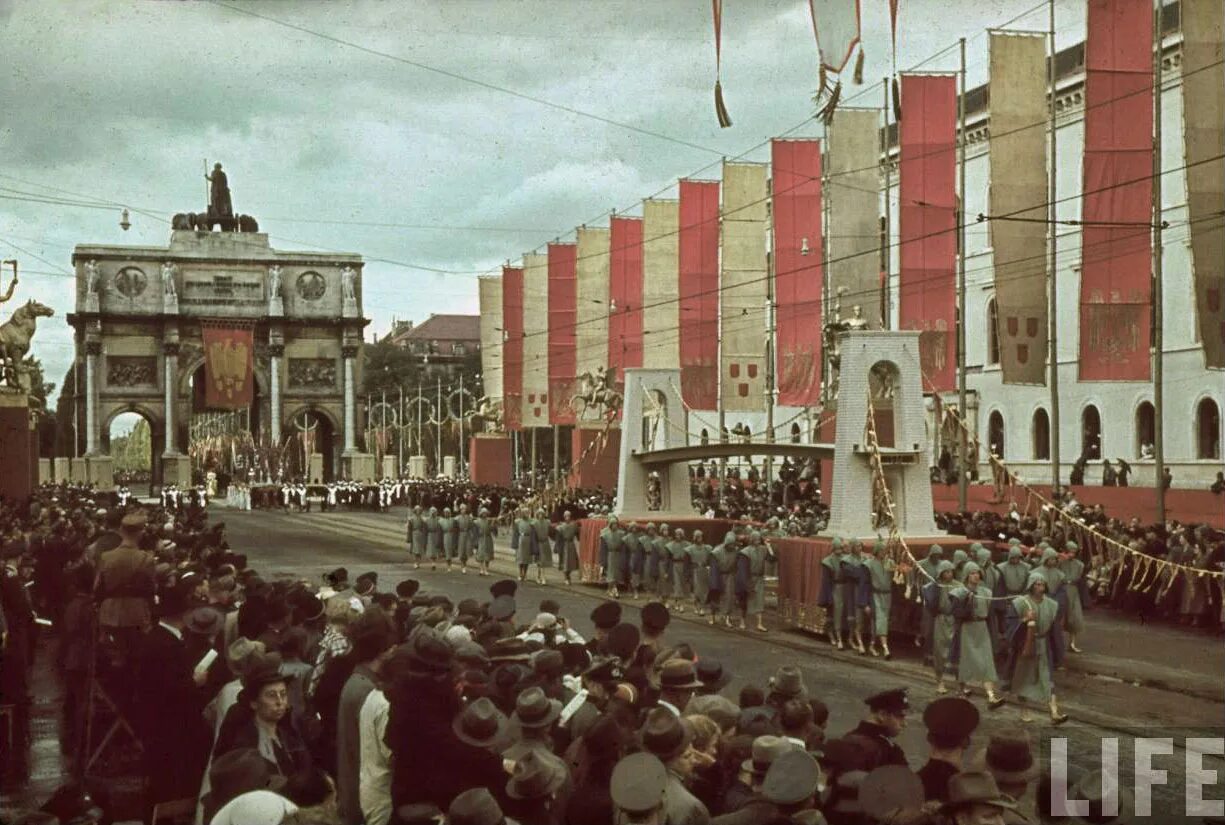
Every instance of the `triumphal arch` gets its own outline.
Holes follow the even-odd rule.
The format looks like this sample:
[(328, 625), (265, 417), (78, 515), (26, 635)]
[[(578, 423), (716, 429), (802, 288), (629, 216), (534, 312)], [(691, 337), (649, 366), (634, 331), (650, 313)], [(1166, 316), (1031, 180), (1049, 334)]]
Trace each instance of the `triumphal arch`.
[(358, 254), (276, 250), (251, 216), (233, 214), (219, 165), (213, 175), (208, 213), (175, 215), (168, 246), (82, 244), (75, 247), (76, 310), (68, 319), (74, 329), (81, 390), (77, 409), (89, 479), (103, 487), (111, 484), (106, 434), (115, 415), (135, 411), (151, 425), (154, 484), (185, 484), (208, 462), (234, 461), (242, 475), (263, 480), (294, 476), (316, 479), (375, 477), (374, 458), (359, 449), (356, 396), (364, 326), (368, 323), (362, 312), (362, 259)]

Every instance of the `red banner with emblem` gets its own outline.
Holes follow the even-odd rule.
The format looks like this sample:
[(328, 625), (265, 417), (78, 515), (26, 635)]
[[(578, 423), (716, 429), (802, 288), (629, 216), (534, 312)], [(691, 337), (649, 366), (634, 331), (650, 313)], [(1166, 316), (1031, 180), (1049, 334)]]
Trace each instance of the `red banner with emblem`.
[(642, 367), (643, 348), (643, 224), (641, 219), (614, 217), (610, 221), (610, 244), (609, 337), (608, 347), (609, 365), (615, 368), (617, 385), (623, 386), (625, 368)]
[(550, 243), (547, 248), (548, 268), (548, 355), (549, 415), (550, 423), (557, 425), (575, 424), (575, 411), (571, 403), (575, 390), (577, 361), (576, 338), (577, 310), (577, 248), (575, 244)]
[(906, 115), (900, 122), (900, 328), (920, 331), (920, 360), (925, 392), (950, 392), (956, 385), (956, 290), (955, 279), (957, 247), (956, 216), (956, 148), (957, 100), (956, 78), (951, 75), (901, 75), (902, 108)]
[(785, 406), (810, 406), (819, 402), (821, 384), (823, 260), (821, 223), (822, 203), (821, 179), (822, 173), (820, 143), (815, 140), (773, 140), (771, 144), (772, 191), (774, 234), (778, 403)]
[(719, 299), (719, 241), (720, 181), (680, 180), (679, 185), (679, 300), (681, 390), (685, 404), (696, 410), (716, 410), (718, 405)]
[(1149, 0), (1089, 0), (1087, 21), (1082, 220), (1082, 266), (1080, 290), (1079, 378), (1086, 381), (1150, 380), (1152, 171), (1153, 165), (1152, 36), (1153, 10)]
[(503, 337), (502, 354), (504, 406), (504, 424), (508, 432), (521, 430), (522, 416), (523, 349), (523, 268), (503, 267)]
[(203, 323), (202, 332), (205, 360), (205, 405), (211, 409), (246, 409), (252, 404), (254, 387), (253, 374), (253, 327)]

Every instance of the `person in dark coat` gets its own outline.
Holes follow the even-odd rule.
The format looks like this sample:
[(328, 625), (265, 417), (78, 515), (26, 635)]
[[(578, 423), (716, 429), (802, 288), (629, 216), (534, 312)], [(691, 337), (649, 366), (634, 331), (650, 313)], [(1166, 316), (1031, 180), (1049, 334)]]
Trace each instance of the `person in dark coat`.
[(892, 740), (904, 729), (909, 705), (906, 687), (881, 692), (868, 697), (864, 701), (869, 711), (868, 718), (862, 721), (842, 738), (851, 742), (864, 753), (865, 770), (869, 771), (884, 765), (894, 765), (907, 766), (906, 756), (900, 746)]
[(273, 776), (287, 778), (312, 766), (311, 758), (301, 735), (294, 723), (290, 710), (288, 684), (291, 678), (282, 672), (282, 660), (279, 654), (271, 653), (253, 658), (242, 678), (242, 688), (234, 705), (230, 708), (222, 722), (213, 751), (214, 760), (236, 749), (249, 748), (256, 749), (267, 763)]
[(930, 703), (924, 711), (923, 718), (927, 730), (928, 760), (916, 773), (923, 784), (925, 800), (949, 801), (948, 782), (951, 777), (963, 770), (963, 758), (972, 741), (970, 737), (979, 724), (980, 715), (973, 703), (962, 697), (940, 697)]

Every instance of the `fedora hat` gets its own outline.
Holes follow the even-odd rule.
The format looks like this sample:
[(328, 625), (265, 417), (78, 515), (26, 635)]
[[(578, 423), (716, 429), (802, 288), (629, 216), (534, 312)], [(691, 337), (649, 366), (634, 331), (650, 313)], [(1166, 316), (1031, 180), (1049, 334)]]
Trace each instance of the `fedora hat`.
[(732, 674), (724, 669), (721, 663), (715, 659), (700, 659), (696, 665), (696, 676), (702, 683), (703, 690), (707, 692), (716, 693), (729, 684), (732, 678)]
[(786, 665), (779, 668), (774, 676), (770, 678), (768, 684), (771, 692), (788, 697), (803, 696), (806, 692), (802, 674), (795, 666)]
[(483, 787), (466, 790), (454, 798), (447, 812), (446, 821), (447, 825), (502, 825), (506, 819), (498, 803), (489, 790)]
[(639, 734), (643, 749), (653, 754), (665, 763), (685, 752), (692, 740), (691, 732), (684, 722), (667, 709), (658, 708), (650, 712)]
[(697, 676), (693, 662), (678, 657), (665, 661), (660, 671), (660, 687), (664, 690), (677, 690), (696, 689), (702, 687), (703, 683)]
[(418, 672), (446, 672), (452, 668), (453, 652), (451, 646), (430, 628), (421, 628), (414, 634), (409, 646), (408, 656), (412, 669)]
[(742, 770), (750, 772), (756, 776), (763, 777), (777, 758), (784, 753), (797, 749), (795, 745), (783, 737), (772, 735), (763, 735), (757, 737), (753, 740), (750, 759), (743, 761), (741, 765)]
[(253, 641), (245, 637), (237, 637), (229, 646), (226, 651), (227, 664), (234, 675), (241, 678), (254, 657), (264, 655), (266, 650), (264, 643), (260, 641)]
[(993, 776), (987, 772), (961, 772), (950, 777), (948, 784), (948, 800), (943, 807), (943, 811), (950, 812), (968, 805), (981, 804), (1014, 811), (1018, 808), (1016, 802), (1000, 792)]
[(514, 765), (511, 777), (506, 786), (507, 795), (514, 799), (525, 800), (540, 799), (556, 793), (566, 781), (568, 775), (564, 762), (550, 755), (543, 755), (533, 750), (524, 754)]
[(875, 819), (884, 821), (894, 810), (915, 811), (923, 806), (925, 799), (923, 784), (919, 777), (906, 766), (898, 765), (886, 765), (874, 769), (865, 776), (859, 788), (859, 795), (864, 812)]
[(282, 659), (279, 653), (274, 652), (251, 656), (248, 660), (247, 668), (241, 679), (242, 691), (252, 698), (266, 685), (281, 682), (289, 683), (293, 680), (293, 676), (281, 672)]
[(490, 699), (481, 697), (470, 703), (453, 720), (452, 729), (456, 736), (464, 743), (478, 747), (501, 751), (507, 744), (509, 723), (505, 715), (500, 712)]
[(1028, 737), (1023, 730), (1013, 729), (995, 734), (990, 737), (985, 748), (974, 761), (974, 770), (990, 772), (998, 784), (1011, 784), (1028, 783), (1038, 777), (1039, 767), (1034, 757)]
[(270, 763), (262, 757), (256, 748), (237, 748), (216, 757), (209, 768), (208, 776), (210, 789), (201, 802), (205, 808), (211, 812), (243, 793), (263, 789), (278, 790), (284, 786), (285, 778), (273, 775)]
[(533, 729), (548, 728), (558, 719), (562, 707), (559, 701), (549, 699), (540, 687), (532, 687), (521, 692), (517, 698), (513, 719), (522, 728)]
[(212, 637), (222, 630), (224, 623), (224, 615), (219, 611), (210, 607), (197, 607), (186, 614), (184, 618), (184, 626), (186, 630), (201, 636)]

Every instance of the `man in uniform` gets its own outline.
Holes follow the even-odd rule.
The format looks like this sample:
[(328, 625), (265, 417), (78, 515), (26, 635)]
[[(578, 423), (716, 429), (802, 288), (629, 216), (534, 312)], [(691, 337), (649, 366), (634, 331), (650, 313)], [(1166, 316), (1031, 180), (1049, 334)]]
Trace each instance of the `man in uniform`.
[(925, 801), (948, 802), (948, 780), (963, 769), (963, 761), (971, 743), (971, 736), (981, 720), (979, 712), (972, 702), (962, 697), (940, 697), (931, 702), (924, 710), (923, 719), (927, 731), (928, 761), (916, 772), (923, 784)]
[(101, 631), (115, 641), (120, 660), (125, 660), (134, 653), (142, 634), (152, 623), (152, 603), (156, 588), (155, 557), (137, 546), (147, 522), (146, 514), (140, 510), (124, 515), (119, 526), (121, 544), (101, 555), (94, 589), (99, 605), (98, 619)]
[(595, 628), (594, 637), (585, 643), (585, 647), (593, 657), (609, 655), (605, 647), (605, 641), (609, 632), (620, 623), (622, 613), (621, 604), (611, 601), (605, 601), (596, 606), (590, 613), (590, 619)]
[(896, 765), (907, 766), (905, 754), (894, 740), (904, 728), (909, 707), (907, 688), (898, 688), (880, 692), (867, 697), (864, 701), (868, 709), (868, 717), (842, 738), (851, 741), (864, 752), (865, 770), (869, 771), (884, 765)]
[(625, 757), (616, 764), (611, 777), (610, 791), (618, 822), (631, 822), (646, 825), (665, 825), (670, 821), (665, 818), (664, 806), (669, 774), (659, 758), (650, 753), (640, 752)]

